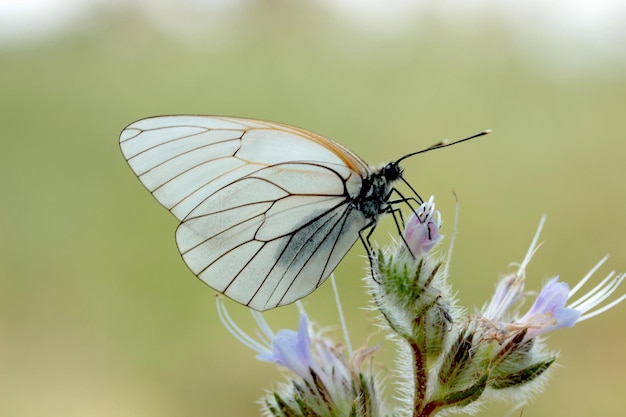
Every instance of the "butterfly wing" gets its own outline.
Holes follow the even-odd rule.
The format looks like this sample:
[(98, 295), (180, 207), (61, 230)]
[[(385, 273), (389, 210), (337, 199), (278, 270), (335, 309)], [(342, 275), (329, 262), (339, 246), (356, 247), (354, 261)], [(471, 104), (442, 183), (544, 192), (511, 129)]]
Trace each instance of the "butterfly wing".
[(122, 151), (140, 180), (156, 198), (182, 222), (176, 233), (177, 244), (185, 262), (196, 275), (210, 286), (241, 303), (261, 311), (290, 303), (307, 295), (320, 285), (358, 238), (358, 233), (370, 221), (350, 204), (350, 199), (360, 191), (362, 177), (368, 173), (367, 165), (354, 154), (337, 143), (305, 130), (280, 124), (237, 118), (194, 116), (164, 116), (141, 120), (130, 125), (122, 132), (120, 140)]

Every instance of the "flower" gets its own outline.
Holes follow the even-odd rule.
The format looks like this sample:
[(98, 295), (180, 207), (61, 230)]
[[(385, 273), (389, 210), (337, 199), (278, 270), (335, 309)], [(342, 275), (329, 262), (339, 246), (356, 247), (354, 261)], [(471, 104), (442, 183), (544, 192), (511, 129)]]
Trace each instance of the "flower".
[(542, 388), (558, 355), (547, 350), (540, 336), (559, 328), (568, 327), (606, 311), (626, 299), (626, 293), (608, 302), (626, 278), (626, 274), (611, 272), (588, 292), (576, 299), (573, 298), (591, 279), (608, 258), (603, 258), (572, 288), (556, 276), (547, 281), (526, 313), (520, 314), (517, 307), (528, 294), (524, 291), (526, 269), (537, 249), (540, 234), (545, 223), (545, 215), (541, 220), (527, 253), (516, 269), (501, 279), (492, 298), (478, 315), (469, 315), (459, 306), (447, 281), (449, 261), (431, 250), (440, 242), (441, 217), (431, 197), (407, 220), (401, 241), (379, 251), (370, 259), (372, 275), (367, 278), (374, 308), (380, 312), (380, 325), (397, 344), (399, 356), (397, 364), (399, 406), (389, 414), (379, 397), (380, 386), (372, 371), (371, 359), (377, 348), (362, 348), (353, 353), (315, 330), (301, 306), (297, 330), (284, 329), (274, 333), (260, 312), (250, 311), (258, 327), (255, 337), (251, 337), (238, 327), (226, 310), (222, 296), (217, 299), (217, 308), (221, 321), (233, 336), (255, 351), (259, 360), (279, 365), (286, 370), (287, 380), (262, 398), (263, 415), (271, 417), (310, 417), (406, 415), (432, 417), (442, 412), (473, 413), (486, 397), (525, 403)]
[(369, 365), (376, 348), (364, 348), (356, 351), (348, 361), (340, 346), (313, 332), (312, 327), (305, 312), (301, 310), (297, 332), (287, 329), (279, 330), (276, 334), (272, 331), (260, 312), (250, 311), (261, 331), (258, 335), (260, 341), (246, 334), (233, 320), (227, 312), (222, 297), (217, 297), (217, 307), (219, 318), (230, 333), (245, 345), (257, 352), (257, 359), (277, 364), (291, 371), (288, 384), (283, 384), (281, 388), (264, 399), (265, 414), (272, 416), (314, 416), (348, 415), (371, 417), (381, 415), (381, 406), (377, 398), (377, 384)]
[(311, 342), (308, 331), (309, 323), (306, 314), (302, 313), (300, 316), (298, 331), (288, 330), (280, 330), (276, 335), (270, 334), (271, 348), (260, 351), (257, 356), (257, 359), (276, 363), (289, 369), (302, 378), (306, 378), (310, 375), (311, 371), (316, 371), (318, 367), (313, 358), (311, 350)]
[(571, 327), (577, 322), (582, 313), (578, 310), (565, 307), (569, 294), (569, 284), (562, 282), (558, 282), (558, 276), (548, 282), (543, 288), (529, 311), (520, 320), (515, 323), (521, 327), (528, 328), (527, 337), (532, 337), (563, 327)]
[(264, 361), (273, 362), (287, 368), (297, 375), (302, 378), (310, 377), (311, 371), (319, 373), (319, 368), (313, 357), (311, 350), (311, 341), (309, 335), (309, 322), (305, 313), (301, 313), (297, 332), (290, 330), (281, 330), (275, 335), (261, 314), (255, 310), (251, 312), (261, 331), (260, 342), (254, 339), (244, 332), (233, 320), (228, 313), (222, 299), (217, 297), (217, 309), (220, 319), (228, 331), (243, 344), (257, 352), (257, 359)]
[(430, 251), (444, 236), (438, 233), (442, 225), (440, 212), (435, 209), (434, 196), (431, 196), (429, 200), (423, 203), (417, 211), (412, 213), (406, 223), (403, 238), (414, 257), (419, 257), (424, 253)]
[(482, 314), (483, 318), (490, 321), (500, 321), (508, 310), (524, 297), (524, 292), (525, 270), (532, 257), (538, 248), (538, 240), (547, 217), (543, 216), (540, 221), (538, 228), (534, 236), (530, 246), (523, 260), (519, 265), (518, 270), (502, 278), (498, 284), (494, 296)]
[(608, 256), (599, 261), (571, 291), (567, 283), (559, 281), (558, 276), (551, 279), (546, 283), (536, 298), (533, 305), (525, 315), (520, 318), (504, 321), (504, 316), (524, 295), (524, 288), (525, 268), (536, 250), (538, 238), (545, 222), (545, 215), (541, 220), (537, 231), (525, 258), (517, 271), (504, 277), (498, 285), (494, 296), (482, 315), (485, 322), (498, 323), (497, 327), (501, 333), (499, 339), (505, 339), (515, 332), (526, 329), (526, 340), (564, 327), (572, 327), (578, 322), (585, 320), (606, 311), (626, 299), (626, 294), (603, 306), (598, 307), (615, 292), (625, 278), (626, 274), (616, 274), (613, 270), (598, 284), (591, 290), (577, 300), (567, 304), (568, 300), (585, 284), (608, 258)]
[(528, 313), (520, 319), (519, 323), (529, 327), (528, 337), (532, 337), (564, 327), (571, 327), (575, 324), (595, 316), (612, 308), (626, 298), (626, 293), (608, 304), (602, 305), (617, 289), (626, 277), (626, 273), (618, 274), (612, 271), (598, 284), (590, 291), (578, 299), (566, 305), (567, 301), (590, 279), (594, 273), (609, 257), (603, 257), (579, 283), (574, 289), (570, 290), (566, 283), (558, 282), (558, 277), (551, 279), (543, 288)]

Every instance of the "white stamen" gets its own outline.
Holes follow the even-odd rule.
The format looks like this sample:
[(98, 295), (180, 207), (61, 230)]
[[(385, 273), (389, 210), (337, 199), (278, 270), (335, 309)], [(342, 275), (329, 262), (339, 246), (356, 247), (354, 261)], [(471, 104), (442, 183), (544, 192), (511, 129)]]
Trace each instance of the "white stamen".
[[(271, 346), (271, 340), (274, 340), (275, 335), (271, 329), (261, 313), (253, 310), (251, 313), (254, 319), (258, 326), (258, 329), (255, 329), (255, 333), (267, 346)], [(261, 332), (258, 331), (259, 328)]]
[(569, 295), (570, 299), (591, 277), (604, 263), (608, 258), (608, 255), (607, 255), (599, 261), (579, 282), (575, 287), (570, 290)]
[(216, 300), (218, 315), (224, 326), (236, 339), (249, 348), (259, 353), (266, 352), (270, 350), (268, 346), (265, 346), (255, 340), (242, 330), (234, 321), (228, 313), (225, 307), (222, 297), (217, 297)]
[[(611, 271), (604, 279), (591, 290), (572, 303), (569, 307), (574, 308), (583, 309), (585, 305), (593, 304), (597, 304), (599, 299), (603, 299), (607, 298), (604, 296), (609, 289), (614, 286), (614, 282), (606, 285), (609, 280), (613, 279), (615, 272)], [(611, 292), (615, 290), (613, 289)]]
[[(600, 314), (608, 310), (626, 299), (626, 294), (625, 294), (596, 310), (587, 314), (588, 312), (596, 307), (604, 301), (616, 291), (626, 277), (624, 273), (614, 277), (614, 272), (611, 272), (604, 280), (588, 293), (580, 299), (567, 306), (569, 308), (575, 308), (580, 311), (582, 314), (578, 321), (580, 322)], [(608, 280), (612, 280), (607, 284), (606, 284)]]
[(529, 248), (522, 262), (519, 266), (518, 275), (524, 276), (526, 267), (532, 258), (534, 254), (540, 245), (537, 245), (538, 240), (546, 220), (547, 216), (543, 215), (540, 220), (540, 222), (536, 232)]
[(620, 303), (626, 299), (626, 294), (622, 295), (622, 296), (608, 304), (588, 314), (581, 315), (581, 316), (578, 321), (579, 322), (586, 320), (602, 313), (610, 309)]

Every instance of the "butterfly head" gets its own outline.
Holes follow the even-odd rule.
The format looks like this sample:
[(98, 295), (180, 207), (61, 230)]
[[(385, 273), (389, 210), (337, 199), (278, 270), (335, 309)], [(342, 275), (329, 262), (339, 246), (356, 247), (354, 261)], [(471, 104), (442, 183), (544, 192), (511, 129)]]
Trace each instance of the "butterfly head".
[(380, 172), (381, 176), (390, 184), (397, 180), (401, 177), (403, 173), (403, 169), (398, 162), (390, 162), (383, 167)]

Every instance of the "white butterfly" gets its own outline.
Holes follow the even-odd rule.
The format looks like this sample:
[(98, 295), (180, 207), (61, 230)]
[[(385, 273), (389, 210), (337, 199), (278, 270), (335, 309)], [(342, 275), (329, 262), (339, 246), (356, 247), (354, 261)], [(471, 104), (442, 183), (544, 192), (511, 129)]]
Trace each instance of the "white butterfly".
[(390, 201), (394, 182), (402, 178), (401, 159), (378, 168), (372, 168), (347, 148), (329, 139), (299, 128), (271, 122), (238, 118), (181, 115), (154, 117), (136, 121), (124, 129), (120, 137), (121, 149), (130, 166), (153, 196), (182, 222), (176, 230), (177, 245), (184, 260), (192, 272), (211, 287), (240, 303), (260, 311), (291, 303), (308, 295), (324, 282), (364, 230), (375, 227), (380, 217), (394, 210)]

